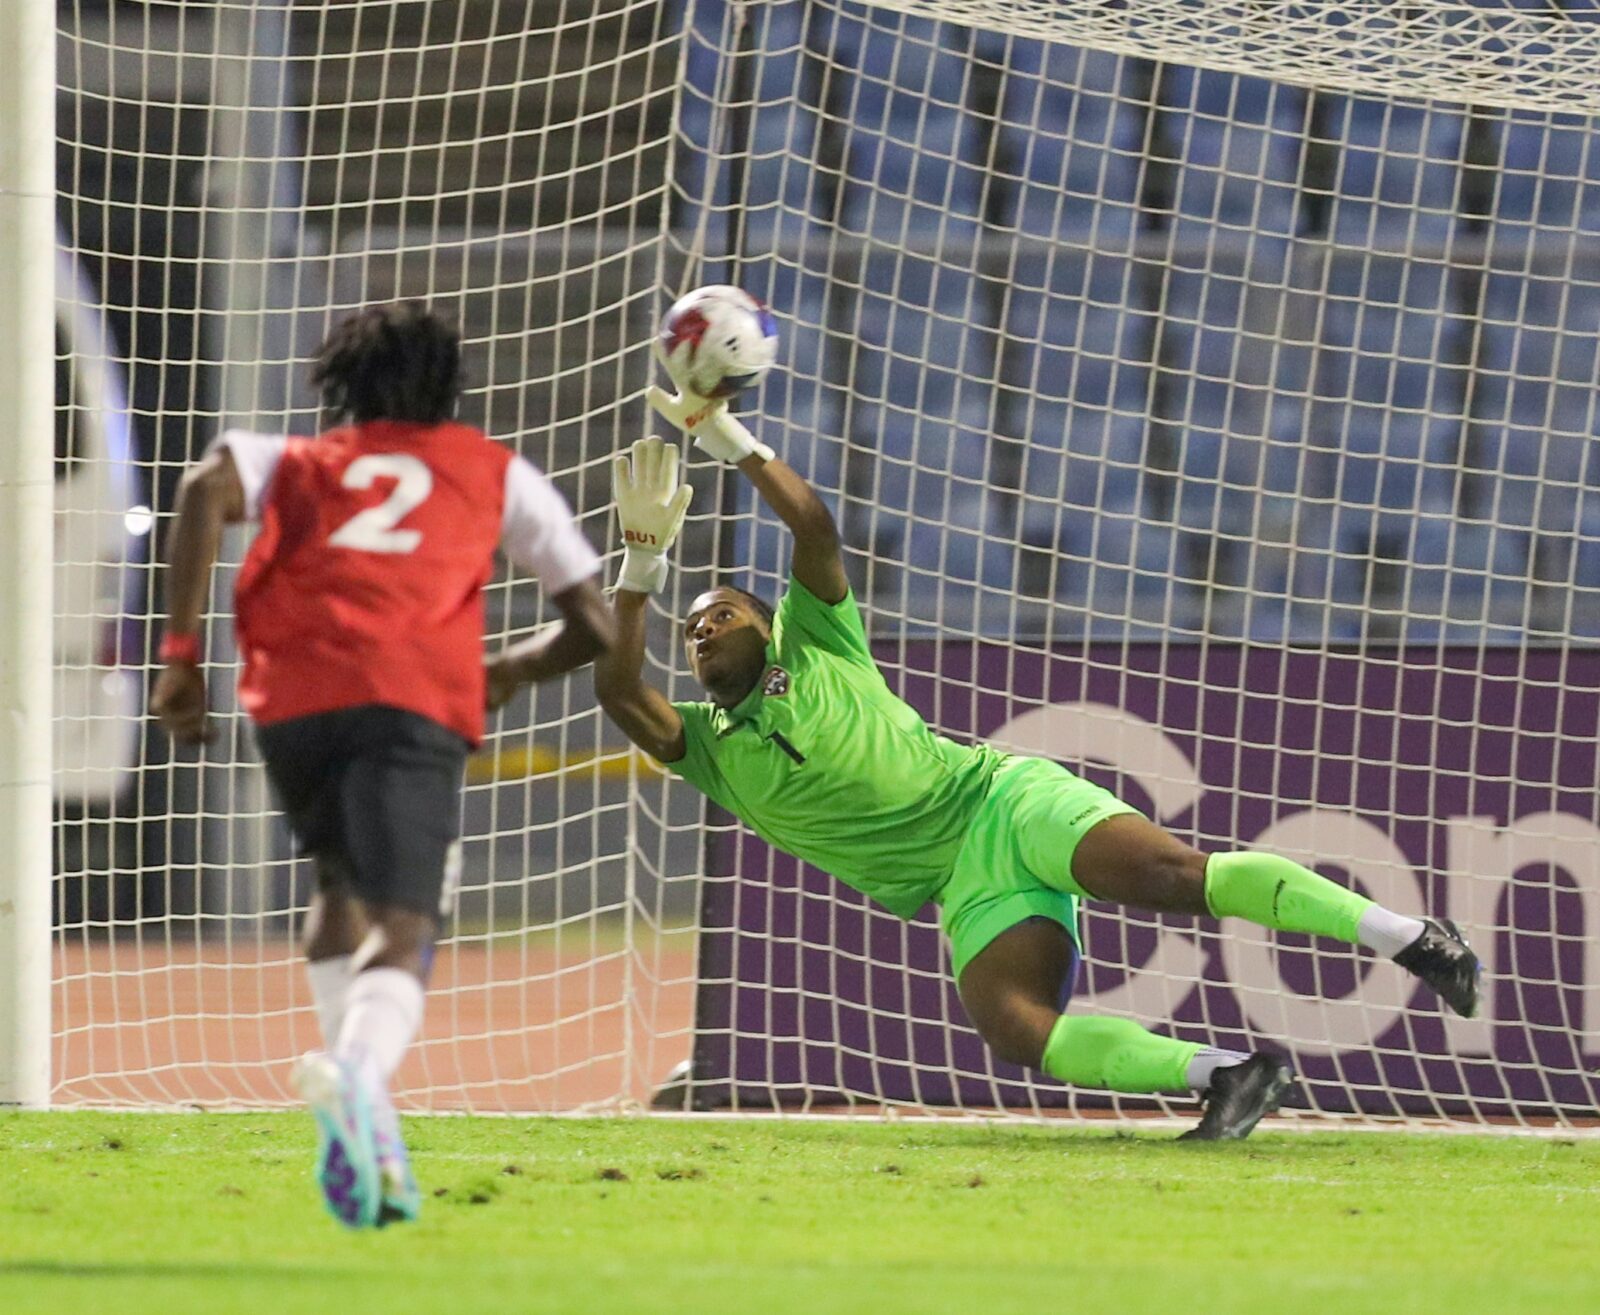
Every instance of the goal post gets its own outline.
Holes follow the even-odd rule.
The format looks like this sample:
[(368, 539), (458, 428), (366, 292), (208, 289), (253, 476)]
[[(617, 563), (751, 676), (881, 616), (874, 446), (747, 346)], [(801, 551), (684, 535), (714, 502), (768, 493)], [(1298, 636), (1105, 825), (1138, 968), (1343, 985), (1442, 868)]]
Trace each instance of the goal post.
[(0, 13), (0, 48), (12, 53), (14, 67), (0, 83), (0, 289), (0, 444), (0, 683), (0, 1105), (43, 1106), (49, 1104), (51, 1085), (50, 1039), (51, 687), (52, 550), (51, 403), (53, 308), (54, 5), (48, 0), (19, 0)]
[[(152, 6), (61, 4), (57, 182), (65, 255), (98, 290), (133, 423), (129, 451), (92, 437), (101, 406), (57, 369), (85, 442), (58, 454), (58, 723), (80, 747), (133, 715), (100, 699), (120, 673), (148, 686), (160, 589), (150, 540), (88, 528), (169, 522), (178, 475), (227, 421), (311, 433), (310, 352), (336, 318), (369, 301), (421, 296), (460, 321), (471, 382), (462, 414), (549, 470), (596, 545), (615, 553), (609, 459), (650, 428), (651, 332), (661, 310), (692, 283), (738, 281), (777, 312), (781, 358), (744, 416), (830, 503), (885, 678), (937, 729), (1079, 764), (1193, 845), (1279, 849), (1408, 911), (1448, 915), (1468, 928), (1489, 969), (1484, 1019), (1447, 1020), (1394, 969), (1343, 947), (1092, 906), (1079, 1003), (1220, 1044), (1290, 1048), (1326, 1113), (1568, 1125), (1593, 1108), (1600, 1005), (1600, 665), (1600, 126), (1591, 27), (1554, 4), (1240, 6), (1207, 0), (1066, 6), (1021, 0), (630, 0)], [(467, 774), (462, 902), (442, 941), (423, 1041), (398, 1080), (408, 1109), (633, 1109), (687, 1059), (677, 1097), (699, 1106), (1080, 1110), (1097, 1099), (994, 1064), (966, 1023), (931, 916), (904, 924), (764, 847), (621, 745), (580, 673), (503, 713)], [(283, 1104), (287, 1061), (316, 1036), (292, 934), (310, 887), (249, 763), (241, 714), (219, 696), (220, 746), (201, 762), (171, 751), (145, 718), (133, 758), (99, 765), (120, 784), (63, 799), (55, 846), (54, 1097), (60, 1104)], [(786, 583), (788, 537), (739, 477), (687, 451), (696, 495), (669, 590), (652, 603), (648, 676), (675, 698), (693, 698), (674, 624), (708, 583), (730, 580), (774, 599)], [(537, 586), (500, 574), (487, 592), (490, 644), (523, 637), (549, 613)], [(212, 681), (232, 681), (225, 588), (209, 616)], [(0, 764), (38, 784), (36, 756), (4, 723)]]

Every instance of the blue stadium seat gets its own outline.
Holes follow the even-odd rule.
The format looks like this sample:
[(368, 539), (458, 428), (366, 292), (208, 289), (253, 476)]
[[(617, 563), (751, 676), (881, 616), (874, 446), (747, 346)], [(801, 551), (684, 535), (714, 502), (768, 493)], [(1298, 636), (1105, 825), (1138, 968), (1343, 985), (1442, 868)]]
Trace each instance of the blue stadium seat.
[(774, 435), (767, 440), (818, 487), (838, 491), (841, 487), (846, 390), (838, 376), (847, 368), (854, 335), (845, 324), (828, 322), (839, 297), (829, 302), (825, 276), (799, 269), (785, 261), (773, 258), (748, 262), (740, 272), (745, 286), (772, 308), (779, 321), (778, 361), (757, 394), (763, 432)]
[(992, 370), (993, 332), (983, 327), (988, 290), (976, 276), (930, 259), (901, 258), (869, 262), (854, 322), (849, 374), (853, 442), (878, 455), (868, 488), (858, 490), (875, 505), (875, 552), (903, 556), (912, 571), (945, 571), (977, 588), (984, 560), (999, 563), (1004, 553), (981, 548), (988, 530), (987, 487), (991, 454)]
[(1456, 227), (1459, 177), (1466, 118), (1462, 111), (1340, 96), (1330, 99), (1329, 132), (1341, 151), (1333, 185), (1334, 203), (1330, 232), (1336, 242), (1378, 249), (1406, 249), (1417, 243), (1443, 244)]
[(669, 182), (672, 221), (682, 231), (695, 231), (704, 224), (708, 249), (725, 250), (730, 209), (727, 171), (714, 169), (713, 153), (717, 145), (712, 141), (721, 62), (717, 44), (720, 28), (717, 16), (704, 9), (696, 9), (696, 26), (686, 31), (676, 123), (679, 135)]
[(1278, 644), (1286, 642), (1291, 638), (1289, 601), (1284, 597), (1252, 594), (1245, 598), (1243, 622), (1239, 629), (1240, 636), (1250, 642), (1264, 644)]
[(1018, 256), (1006, 305), (1005, 341), (1000, 376), (1011, 405), (1002, 410), (1002, 422), (1017, 431), (1002, 434), (1020, 445), (1024, 530), (1032, 539), (1050, 535), (1062, 503), (1130, 513), (1137, 506), (1144, 455), (1147, 368), (1135, 362), (1146, 326), (1126, 308), (1130, 263), (1120, 258), (1058, 250), (1047, 257), (1039, 252)]
[(1440, 616), (1448, 585), (1448, 570), (1458, 521), (1453, 515), (1438, 513), (1408, 515), (1401, 513), (1385, 513), (1380, 517), (1378, 535), (1390, 545), (1390, 551), (1402, 553), (1408, 564), (1406, 583), (1406, 599), (1411, 612), (1420, 617)]
[(1143, 147), (1142, 114), (1121, 94), (1126, 61), (1118, 55), (1016, 38), (1010, 43), (996, 128), (995, 156), (1003, 198), (1000, 223), (1030, 236), (1110, 246), (1129, 241), (1136, 222)]
[[(1082, 573), (1082, 594), (1088, 606), (1097, 613), (1124, 616), (1130, 611), (1139, 520), (1131, 517), (1101, 516), (1074, 526), (1084, 536), (1081, 541), (1064, 546), (1063, 556), (1072, 567), (1071, 574)], [(1078, 583), (1074, 580), (1074, 595)]]
[(1268, 462), (1274, 454), (1264, 441), (1272, 423), (1268, 408), (1275, 387), (1281, 332), (1275, 288), (1283, 285), (1287, 244), (1263, 239), (1236, 257), (1213, 252), (1206, 271), (1173, 269), (1165, 276), (1159, 357), (1165, 373), (1157, 378), (1152, 404), (1162, 422), (1176, 436), (1177, 516), (1180, 524), (1199, 529), (1254, 523), (1258, 498), (1269, 485)]
[(1600, 376), (1600, 286), (1576, 280), (1491, 273), (1485, 290), (1479, 372), (1474, 397), (1476, 443), (1471, 453), (1472, 469), (1480, 471), (1504, 521), (1558, 532), (1573, 525), (1580, 491), (1600, 480), (1600, 462), (1595, 459), (1593, 441), (1600, 428), (1595, 385)]
[(1591, 496), (1585, 500), (1578, 517), (1571, 568), (1572, 593), (1569, 611), (1569, 627), (1572, 637), (1590, 639), (1600, 638), (1600, 499)]
[(1495, 212), (1496, 226), (1591, 233), (1600, 232), (1600, 136), (1589, 121), (1573, 116), (1514, 112), (1500, 127), (1501, 162), (1496, 181)]
[(1442, 267), (1374, 256), (1331, 266), (1327, 278), (1328, 295), (1319, 306), (1320, 334), (1313, 375), (1306, 361), (1297, 360), (1298, 378), (1278, 381), (1288, 392), (1313, 394), (1307, 406), (1289, 401), (1275, 409), (1270, 424), (1276, 445), (1299, 453), (1300, 469), (1281, 452), (1270, 459), (1269, 486), (1278, 490), (1291, 472), (1299, 475), (1302, 489), (1355, 504), (1394, 510), (1440, 510), (1454, 505), (1465, 372), (1441, 360), (1449, 346), (1442, 335), (1461, 330), (1441, 313), (1451, 306)]
[(903, 257), (869, 264), (854, 323), (846, 327), (855, 335), (847, 390), (862, 402), (881, 404), (883, 432), (876, 449), (886, 458), (982, 483), (986, 478), (991, 398), (993, 331), (985, 328), (987, 289), (976, 276), (937, 262)]
[(1175, 151), (1179, 161), (1173, 207), (1178, 226), (1194, 225), (1202, 237), (1232, 229), (1244, 234), (1288, 236), (1295, 231), (1302, 137), (1305, 130), (1305, 93), (1297, 88), (1250, 77), (1173, 65), (1163, 70), (1158, 131)]
[(1448, 638), (1519, 626), (1529, 591), (1529, 561), (1530, 537), (1525, 530), (1504, 528), (1473, 520), (1458, 520), (1450, 547), (1445, 609), (1449, 624), (1446, 633)]
[(818, 212), (819, 191), (813, 169), (820, 125), (817, 111), (802, 94), (803, 61), (799, 46), (798, 5), (765, 6), (771, 16), (762, 35), (767, 40), (757, 67), (750, 131), (750, 148), (744, 171), (744, 192), (741, 203), (745, 249), (767, 251), (785, 240), (793, 244), (805, 239)]
[(971, 63), (964, 52), (946, 44), (939, 25), (908, 17), (887, 28), (869, 23), (862, 28), (857, 67), (845, 75), (843, 99), (847, 138), (839, 220), (844, 229), (898, 243), (930, 235), (973, 239), (981, 212), (985, 170), (983, 136), (975, 119), (963, 109)]
[(1015, 587), (1015, 546), (1011, 541), (992, 532), (993, 516), (990, 496), (985, 488), (951, 480), (944, 489), (945, 501), (938, 518), (917, 516), (909, 522), (904, 547), (910, 588), (906, 591), (908, 612), (919, 619), (942, 620), (964, 629), (976, 627), (984, 594), (1009, 595)]

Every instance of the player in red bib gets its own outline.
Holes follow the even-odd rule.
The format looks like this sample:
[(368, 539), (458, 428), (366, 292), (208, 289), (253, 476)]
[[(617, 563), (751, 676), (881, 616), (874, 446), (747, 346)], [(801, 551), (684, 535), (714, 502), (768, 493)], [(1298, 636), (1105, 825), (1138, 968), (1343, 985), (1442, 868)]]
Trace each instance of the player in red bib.
[[(482, 739), (485, 706), (499, 706), (522, 684), (558, 677), (589, 661), (611, 643), (612, 622), (596, 581), (599, 562), (560, 494), (533, 465), (453, 417), (461, 389), (459, 335), (419, 303), (362, 310), (337, 327), (319, 351), (312, 376), (336, 425), (313, 440), (226, 431), (183, 480), (169, 552), (168, 619), (152, 707), (180, 743), (206, 738), (206, 692), (198, 630), (224, 524), (260, 521), (235, 589), (236, 639), (243, 662), (240, 701), (254, 721), (268, 776), (302, 851), (315, 859), (319, 885), (303, 929), (311, 982), (327, 1049), (302, 1059), (295, 1080), (316, 1114), (321, 1137), (317, 1172), (330, 1212), (354, 1228), (416, 1217), (420, 1199), (388, 1095), (388, 1084), (421, 1024), (423, 989), (441, 916), (450, 906), (457, 872), (460, 789), (467, 752)], [(485, 665), (483, 593), (496, 549), (538, 578), (563, 620)]]

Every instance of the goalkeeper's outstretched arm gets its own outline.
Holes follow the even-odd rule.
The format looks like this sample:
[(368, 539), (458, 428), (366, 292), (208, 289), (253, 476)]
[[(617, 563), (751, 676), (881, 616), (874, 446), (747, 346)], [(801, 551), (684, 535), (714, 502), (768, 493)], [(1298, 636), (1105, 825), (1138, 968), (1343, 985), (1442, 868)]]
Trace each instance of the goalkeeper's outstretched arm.
[(647, 394), (651, 405), (666, 419), (691, 433), (696, 446), (719, 461), (736, 466), (749, 478), (769, 507), (782, 519), (796, 538), (791, 572), (798, 581), (820, 599), (831, 604), (842, 601), (849, 591), (837, 528), (832, 516), (808, 483), (730, 413), (725, 401), (712, 402), (682, 390), (674, 396), (654, 386)]
[(669, 569), (667, 556), (683, 523), (692, 494), (689, 485), (678, 481), (678, 450), (655, 437), (636, 441), (627, 455), (618, 455), (613, 464), (613, 485), (625, 553), (612, 604), (616, 632), (610, 649), (596, 658), (593, 669), (595, 694), (604, 711), (632, 742), (663, 763), (678, 761), (686, 751), (682, 717), (665, 696), (644, 682), (645, 628), (649, 597), (665, 585)]
[(805, 588), (828, 605), (843, 601), (849, 590), (838, 531), (832, 515), (807, 481), (782, 460), (755, 452), (738, 461), (738, 468), (748, 477), (768, 506), (778, 515), (795, 537), (791, 573)]
[(686, 748), (682, 718), (666, 697), (643, 680), (646, 615), (650, 594), (619, 587), (611, 602), (616, 621), (614, 645), (594, 661), (593, 673), (596, 698), (607, 715), (633, 743), (660, 762), (673, 762), (683, 758)]

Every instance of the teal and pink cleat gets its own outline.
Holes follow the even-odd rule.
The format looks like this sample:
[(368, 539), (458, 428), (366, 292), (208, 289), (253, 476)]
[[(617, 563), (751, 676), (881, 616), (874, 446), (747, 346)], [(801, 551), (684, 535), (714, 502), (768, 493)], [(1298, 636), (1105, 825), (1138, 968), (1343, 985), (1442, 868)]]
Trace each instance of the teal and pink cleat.
[(410, 1165), (408, 1152), (401, 1135), (398, 1117), (389, 1101), (387, 1093), (378, 1093), (373, 1102), (374, 1143), (381, 1184), (381, 1203), (376, 1223), (379, 1228), (392, 1223), (415, 1221), (420, 1213), (421, 1195)]
[(309, 1052), (297, 1063), (292, 1081), (314, 1114), (320, 1134), (315, 1171), (327, 1208), (336, 1220), (351, 1228), (375, 1227), (379, 1223), (384, 1191), (376, 1150), (372, 1101), (355, 1070), (325, 1052)]

